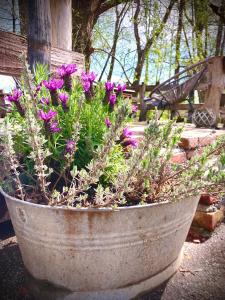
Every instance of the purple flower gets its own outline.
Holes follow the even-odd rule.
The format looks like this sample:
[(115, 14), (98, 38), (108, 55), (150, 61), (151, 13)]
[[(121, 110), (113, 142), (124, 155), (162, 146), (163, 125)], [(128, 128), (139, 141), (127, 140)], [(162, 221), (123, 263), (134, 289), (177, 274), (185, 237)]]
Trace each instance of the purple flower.
[(98, 75), (93, 72), (89, 72), (89, 73), (82, 72), (81, 77), (83, 81), (83, 82), (90, 81), (88, 82), (93, 83), (95, 79), (97, 76)]
[(36, 93), (40, 91), (41, 89), (41, 85), (40, 84), (36, 86)]
[(82, 85), (83, 85), (83, 88), (85, 92), (89, 92), (89, 91), (91, 87), (91, 83), (88, 81), (84, 81)]
[(128, 138), (131, 138), (133, 134), (133, 132), (127, 127), (125, 128), (124, 128), (121, 136), (121, 140)]
[(62, 79), (65, 76), (70, 75), (76, 72), (77, 71), (77, 67), (76, 64), (64, 64), (59, 68), (58, 68), (56, 72), (57, 72), (57, 73)]
[(54, 78), (49, 81), (49, 82), (45, 80), (44, 82), (43, 80), (43, 85), (52, 92), (58, 90), (56, 89), (61, 89), (64, 83), (63, 79), (56, 79)]
[(44, 120), (43, 121), (48, 123), (49, 122), (57, 115), (57, 114), (58, 113), (50, 109), (47, 113), (42, 110), (39, 110), (39, 115), (40, 119)]
[(47, 98), (43, 97), (40, 99), (40, 103), (44, 105), (49, 105), (50, 103), (50, 102), (49, 98), (45, 97)]
[(66, 106), (68, 101), (68, 97), (69, 98), (67, 94), (65, 93), (61, 93), (60, 95), (59, 93), (59, 98), (62, 103), (63, 106)]
[(137, 112), (138, 108), (138, 106), (136, 105), (132, 105), (132, 113), (133, 113)]
[(109, 104), (112, 108), (115, 104), (116, 100), (116, 95), (113, 94), (109, 96)]
[(110, 82), (111, 81), (107, 81), (106, 83), (105, 81), (105, 88), (107, 92), (109, 92), (113, 91), (113, 90), (115, 86), (115, 84)]
[(105, 119), (105, 123), (108, 128), (109, 128), (113, 125), (112, 124), (109, 118), (108, 117)]
[(54, 121), (50, 126), (50, 130), (52, 133), (56, 133), (61, 131), (61, 128), (57, 126), (59, 125), (58, 122), (59, 121)]
[(123, 140), (121, 144), (123, 145), (121, 146), (128, 147), (126, 146), (136, 147), (138, 146), (138, 142), (137, 139), (133, 138), (127, 138)]
[(7, 100), (11, 102), (19, 102), (20, 98), (22, 95), (23, 94), (21, 90), (15, 88), (12, 92), (12, 94), (8, 96), (5, 97), (5, 100)]
[(75, 142), (72, 140), (67, 140), (66, 145), (66, 152), (70, 154), (72, 154), (74, 152), (75, 148)]
[(126, 84), (118, 84), (117, 87), (117, 92), (120, 93), (122, 93), (125, 89), (126, 91)]

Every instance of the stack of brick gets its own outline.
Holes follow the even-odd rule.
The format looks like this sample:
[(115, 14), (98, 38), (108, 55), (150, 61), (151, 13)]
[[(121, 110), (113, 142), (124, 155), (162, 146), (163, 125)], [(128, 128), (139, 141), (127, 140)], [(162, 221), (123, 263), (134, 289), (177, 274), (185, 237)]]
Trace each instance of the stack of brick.
[[(200, 198), (199, 204), (193, 221), (193, 226), (197, 226), (205, 229), (211, 231), (213, 231), (218, 224), (223, 220), (224, 216), (224, 207), (221, 203), (221, 199), (217, 198), (212, 195), (202, 194)], [(216, 139), (222, 135), (225, 135), (225, 130), (221, 130), (201, 129), (192, 128), (192, 129), (187, 130), (183, 133), (179, 147), (184, 150), (186, 154), (187, 159), (191, 159), (195, 155), (201, 154), (204, 148), (205, 147), (213, 143)]]

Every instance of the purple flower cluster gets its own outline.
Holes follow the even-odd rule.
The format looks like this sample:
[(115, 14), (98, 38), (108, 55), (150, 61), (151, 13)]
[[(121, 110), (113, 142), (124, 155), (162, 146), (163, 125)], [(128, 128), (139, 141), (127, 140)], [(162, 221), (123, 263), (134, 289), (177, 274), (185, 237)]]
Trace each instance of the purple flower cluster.
[(109, 118), (107, 118), (109, 117), (105, 118), (105, 124), (109, 129), (112, 125), (112, 124)]
[(71, 75), (77, 71), (77, 67), (76, 64), (64, 64), (59, 68), (57, 69), (57, 73), (59, 76), (59, 77), (64, 79), (65, 90), (68, 92), (70, 92), (72, 87), (72, 77)]
[(66, 76), (71, 75), (77, 71), (77, 67), (76, 64), (63, 64), (62, 66), (58, 68), (56, 72), (57, 72), (57, 74), (61, 77), (59, 78), (64, 78)]
[(90, 100), (90, 99), (93, 95), (93, 83), (97, 76), (94, 72), (90, 72), (88, 73), (82, 72), (81, 76), (82, 80), (83, 89), (85, 93), (86, 99), (89, 100)]
[(53, 78), (48, 81), (43, 81), (43, 85), (50, 91), (52, 104), (55, 106), (59, 105), (58, 104), (58, 97), (57, 90), (62, 88), (64, 83), (63, 79), (59, 79)]
[(21, 90), (15, 88), (12, 92), (12, 94), (7, 96), (5, 96), (4, 100), (8, 101), (15, 104), (15, 105), (17, 109), (17, 110), (21, 116), (24, 116), (25, 113), (23, 108), (20, 103), (20, 99), (22, 95), (23, 94)]
[(5, 100), (7, 100), (11, 102), (19, 102), (20, 99), (22, 95), (23, 94), (21, 90), (15, 88), (12, 92), (12, 94), (5, 97)]
[(132, 113), (133, 113), (137, 112), (138, 108), (138, 106), (136, 105), (132, 105)]
[(126, 90), (126, 84), (118, 84), (116, 88), (117, 88), (117, 95), (123, 94), (121, 93)]
[(112, 92), (115, 86), (115, 84), (110, 82), (111, 81), (107, 81), (106, 83), (105, 81), (105, 86), (106, 92)]
[(42, 104), (45, 105), (49, 105), (50, 103), (50, 102), (49, 98), (45, 97), (47, 98), (43, 97), (38, 101)]
[(53, 121), (50, 125), (50, 130), (52, 133), (56, 133), (61, 131), (61, 128), (57, 126), (59, 126), (59, 124), (57, 120), (55, 121)]
[(61, 89), (62, 88), (64, 83), (63, 79), (56, 79), (54, 78), (49, 81), (43, 81), (43, 85), (48, 89), (49, 89), (50, 92), (56, 92), (58, 88), (59, 89)]
[(74, 152), (75, 148), (75, 142), (72, 140), (67, 140), (66, 145), (66, 150), (65, 148), (66, 152), (67, 153), (72, 154)]
[(123, 131), (120, 137), (121, 145), (126, 148), (129, 146), (133, 147), (137, 147), (138, 143), (137, 138), (136, 140), (133, 136), (133, 133), (127, 126)]
[(45, 127), (48, 133), (49, 131), (53, 133), (60, 132), (62, 128), (58, 127), (58, 122), (57, 120), (53, 120), (54, 118), (57, 114), (57, 112), (50, 109), (48, 112), (44, 112), (43, 110), (39, 110), (39, 118), (43, 120), (45, 124)]
[(105, 82), (105, 88), (106, 92), (105, 96), (104, 101), (107, 105), (108, 102), (110, 110), (113, 111), (115, 103), (116, 103), (116, 95), (111, 93), (113, 92), (114, 89), (115, 85), (115, 84), (109, 81)]
[(68, 101), (69, 98), (67, 93), (60, 93), (59, 96), (59, 98), (62, 104), (62, 106), (65, 112), (66, 111), (68, 110), (68, 105), (67, 107)]

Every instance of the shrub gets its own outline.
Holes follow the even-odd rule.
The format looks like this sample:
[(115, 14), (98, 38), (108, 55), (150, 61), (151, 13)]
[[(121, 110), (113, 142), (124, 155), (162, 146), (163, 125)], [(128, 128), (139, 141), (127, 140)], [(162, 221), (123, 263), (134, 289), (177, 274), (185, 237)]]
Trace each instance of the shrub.
[(15, 89), (7, 100), (11, 102), (10, 110), (4, 120), (3, 129), (5, 133), (2, 140), (4, 164), (10, 167), (10, 176), (15, 184), (15, 189), (11, 189), (11, 194), (23, 200), (53, 205), (65, 205), (74, 207), (92, 207), (133, 205), (167, 200), (173, 201), (192, 196), (204, 191), (222, 192), (225, 175), (224, 171), (225, 159), (224, 147), (225, 140), (222, 138), (206, 149), (202, 156), (195, 157), (191, 160), (181, 165), (177, 165), (171, 162), (172, 151), (178, 144), (182, 130), (172, 120), (160, 125), (155, 113), (151, 119), (141, 142), (137, 142), (127, 124), (131, 119), (133, 105), (121, 95), (125, 85), (118, 85), (116, 91), (114, 84), (110, 82), (95, 84), (96, 75), (92, 72), (87, 74), (82, 72), (81, 77), (71, 75), (77, 72), (76, 65), (63, 65), (49, 78), (45, 66), (38, 66), (33, 77), (26, 63), (23, 58), (25, 67), (20, 89)]

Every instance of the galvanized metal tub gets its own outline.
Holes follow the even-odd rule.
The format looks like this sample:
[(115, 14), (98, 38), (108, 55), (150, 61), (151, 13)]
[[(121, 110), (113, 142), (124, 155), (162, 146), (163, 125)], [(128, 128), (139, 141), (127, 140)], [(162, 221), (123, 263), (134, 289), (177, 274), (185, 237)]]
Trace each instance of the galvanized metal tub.
[(130, 299), (155, 287), (170, 277), (180, 265), (182, 248), (194, 215), (198, 201), (198, 197), (188, 199), (174, 203), (161, 203), (113, 209), (71, 209), (33, 204), (16, 199), (2, 192), (5, 197), (17, 238), (25, 266), (35, 279), (46, 280), (56, 286), (62, 287), (67, 290), (66, 296), (54, 299)]

